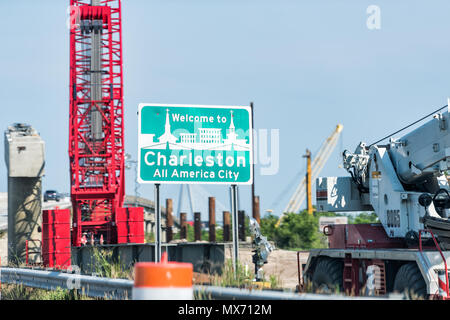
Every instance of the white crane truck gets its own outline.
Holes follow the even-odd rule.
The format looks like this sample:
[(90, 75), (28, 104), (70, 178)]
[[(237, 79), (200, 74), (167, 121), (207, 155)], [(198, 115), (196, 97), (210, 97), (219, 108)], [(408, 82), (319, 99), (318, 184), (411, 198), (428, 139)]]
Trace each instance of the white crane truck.
[[(354, 153), (343, 151), (343, 166), (349, 173), (350, 177), (319, 177), (316, 186), (317, 210), (327, 212), (375, 212), (379, 218), (380, 224), (363, 224), (329, 225), (324, 228), (324, 233), (328, 236), (329, 248), (311, 250), (302, 275), (304, 284), (309, 283), (314, 290), (335, 292), (337, 290), (356, 295), (374, 294), (385, 295), (394, 292), (407, 293), (410, 297), (437, 298), (446, 299), (449, 295), (447, 262), (450, 258), (450, 195), (446, 171), (450, 169), (450, 108), (446, 106), (429, 115), (433, 115), (432, 119), (398, 139), (387, 137), (371, 145), (360, 142)], [(390, 138), (387, 144), (377, 144), (387, 138)], [(444, 112), (438, 113), (445, 108)]]

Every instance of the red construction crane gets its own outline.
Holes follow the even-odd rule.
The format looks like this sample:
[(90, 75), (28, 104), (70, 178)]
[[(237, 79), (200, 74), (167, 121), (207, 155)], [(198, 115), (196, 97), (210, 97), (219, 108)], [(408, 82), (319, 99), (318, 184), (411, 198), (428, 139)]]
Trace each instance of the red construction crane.
[(121, 18), (121, 0), (71, 0), (72, 23), (70, 33), (70, 102), (69, 147), (71, 185), (71, 196), (73, 211), (72, 234), (72, 246), (81, 246), (83, 238), (99, 244), (101, 239), (105, 244), (124, 243), (130, 242), (143, 243), (143, 208), (123, 208), (125, 187), (124, 174), (123, 72)]

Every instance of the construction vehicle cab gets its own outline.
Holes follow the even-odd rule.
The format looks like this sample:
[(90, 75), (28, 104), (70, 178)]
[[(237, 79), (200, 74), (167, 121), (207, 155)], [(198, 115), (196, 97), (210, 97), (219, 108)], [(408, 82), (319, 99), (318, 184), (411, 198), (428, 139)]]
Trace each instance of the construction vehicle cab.
[(381, 223), (372, 225), (334, 225), (324, 229), (329, 240), (329, 249), (313, 250), (310, 255), (305, 270), (305, 280), (311, 282), (314, 288), (338, 288), (352, 294), (362, 294), (367, 291), (367, 287), (374, 286), (376, 294), (384, 294), (395, 291), (407, 293), (411, 296), (430, 297), (448, 297), (447, 262), (450, 254), (450, 232), (450, 222), (448, 218), (450, 207), (449, 186), (445, 174), (450, 166), (450, 114), (448, 109), (442, 113), (436, 113), (432, 119), (398, 139), (390, 138), (388, 144), (377, 144), (383, 140), (369, 145), (361, 142), (353, 153), (348, 151), (343, 152), (343, 166), (351, 176), (343, 177), (323, 177), (317, 179), (317, 210), (328, 212), (374, 211), (377, 215)]

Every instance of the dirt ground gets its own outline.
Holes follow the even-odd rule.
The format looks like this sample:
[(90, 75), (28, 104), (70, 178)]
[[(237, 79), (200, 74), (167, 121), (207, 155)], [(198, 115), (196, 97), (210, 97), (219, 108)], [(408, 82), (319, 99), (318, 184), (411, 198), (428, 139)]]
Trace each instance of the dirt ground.
[[(281, 286), (286, 289), (290, 289), (294, 290), (298, 284), (298, 270), (297, 255), (296, 251), (291, 251), (279, 249), (276, 249), (268, 255), (268, 263), (263, 268), (265, 274), (265, 278), (269, 279), (271, 275), (275, 276)], [(254, 265), (252, 262), (252, 249), (249, 247), (239, 247), (239, 258), (241, 263), (248, 266), (250, 272), (254, 272)], [(302, 264), (306, 263), (308, 257), (308, 253), (301, 253), (300, 258)], [(232, 250), (227, 250), (226, 255), (226, 259), (231, 258), (232, 254)]]

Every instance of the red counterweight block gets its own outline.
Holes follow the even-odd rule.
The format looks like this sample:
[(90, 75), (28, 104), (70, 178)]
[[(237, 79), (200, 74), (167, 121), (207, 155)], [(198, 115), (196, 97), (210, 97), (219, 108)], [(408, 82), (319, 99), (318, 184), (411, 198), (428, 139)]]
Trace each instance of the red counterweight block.
[(71, 265), (71, 221), (70, 209), (60, 209), (56, 210), (43, 210), (42, 241), (42, 252), (43, 264), (47, 267), (65, 269)]
[(117, 219), (117, 243), (144, 243), (144, 212), (142, 207), (131, 207), (127, 208), (119, 208), (116, 213)]

